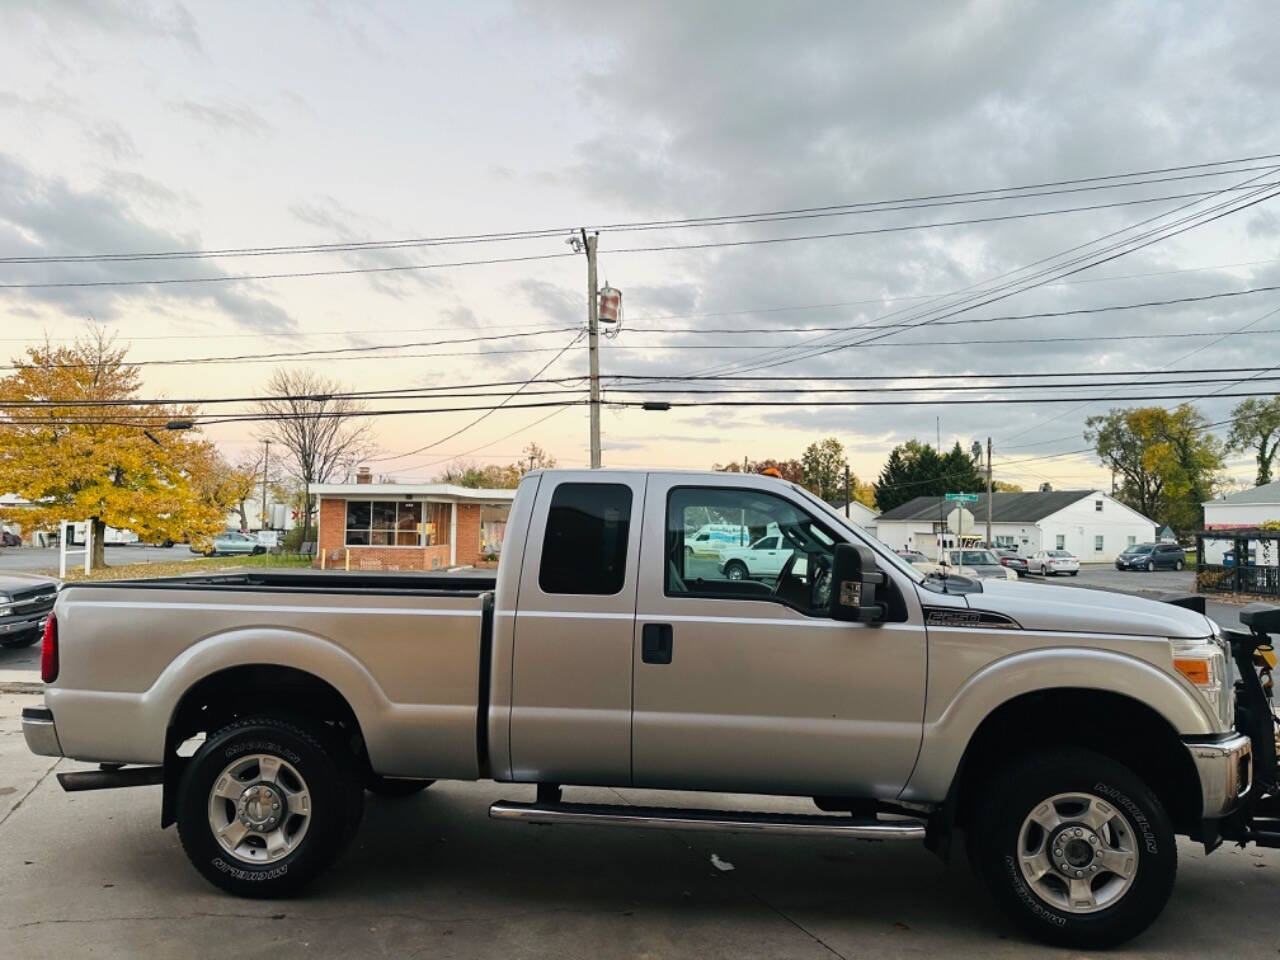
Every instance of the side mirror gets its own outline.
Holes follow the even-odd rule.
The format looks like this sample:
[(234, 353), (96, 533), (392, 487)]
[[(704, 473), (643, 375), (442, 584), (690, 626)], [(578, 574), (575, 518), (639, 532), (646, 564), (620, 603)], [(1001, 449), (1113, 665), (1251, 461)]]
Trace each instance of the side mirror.
[(885, 583), (885, 575), (877, 570), (874, 553), (865, 545), (841, 543), (834, 547), (829, 612), (834, 620), (871, 623), (884, 620), (885, 606), (877, 600), (877, 589)]

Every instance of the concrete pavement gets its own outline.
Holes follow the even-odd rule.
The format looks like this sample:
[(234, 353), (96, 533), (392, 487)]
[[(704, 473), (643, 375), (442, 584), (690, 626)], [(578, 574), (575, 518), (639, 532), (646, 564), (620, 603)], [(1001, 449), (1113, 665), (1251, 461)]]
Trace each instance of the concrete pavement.
[[(39, 698), (0, 695), (0, 954), (26, 958), (169, 956), (300, 957), (645, 958), (1077, 957), (1027, 942), (1009, 928), (961, 860), (944, 865), (918, 845), (498, 824), (486, 818), (492, 800), (532, 796), (528, 787), (443, 783), (408, 801), (369, 798), (363, 827), (349, 852), (301, 898), (288, 901), (237, 900), (212, 888), (187, 864), (174, 830), (159, 831), (159, 787), (64, 795), (55, 781), (52, 761), (27, 755), (17, 730), (18, 708)], [(1151, 931), (1113, 956), (1275, 958), (1277, 951), (1276, 904), (1280, 891), (1280, 851), (1222, 849), (1210, 857), (1186, 841), (1180, 845), (1181, 872), (1172, 903)], [(687, 798), (650, 792), (572, 789), (569, 798), (607, 802), (689, 802)], [(812, 811), (809, 801), (711, 797), (699, 802)], [(61, 760), (58, 771), (83, 766)], [(712, 853), (733, 870), (713, 866)]]

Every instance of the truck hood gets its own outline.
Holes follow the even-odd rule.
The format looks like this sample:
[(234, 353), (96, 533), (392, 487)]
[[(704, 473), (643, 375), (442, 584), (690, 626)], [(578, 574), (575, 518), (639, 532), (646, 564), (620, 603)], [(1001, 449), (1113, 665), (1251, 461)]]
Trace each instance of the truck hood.
[(1052, 631), (1117, 634), (1193, 639), (1211, 636), (1214, 628), (1206, 616), (1181, 607), (1135, 596), (1092, 589), (1062, 587), (1013, 581), (983, 580), (981, 592), (966, 595), (970, 608), (988, 610), (1009, 616), (1026, 629)]

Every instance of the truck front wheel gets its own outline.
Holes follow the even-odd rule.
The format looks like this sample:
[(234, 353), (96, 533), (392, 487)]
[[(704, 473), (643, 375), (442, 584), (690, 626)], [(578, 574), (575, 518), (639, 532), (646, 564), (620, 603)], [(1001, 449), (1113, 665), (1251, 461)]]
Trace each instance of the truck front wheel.
[(209, 737), (184, 771), (177, 795), (177, 825), (182, 845), (192, 863), (212, 883), (239, 896), (265, 898), (291, 895), (322, 872), (343, 848), (361, 814), (363, 793), (349, 789), (355, 772), (341, 761), (341, 750), (323, 748), (324, 733), (268, 716), (238, 720)]
[(973, 853), (979, 870), (1001, 908), (1022, 928), (1040, 940), (1074, 948), (1105, 948), (1125, 942), (1146, 929), (1160, 913), (1170, 897), (1176, 872), (1177, 853), (1172, 825), (1160, 801), (1134, 773), (1107, 757), (1082, 749), (1058, 749), (1010, 767), (994, 779), (975, 812)]

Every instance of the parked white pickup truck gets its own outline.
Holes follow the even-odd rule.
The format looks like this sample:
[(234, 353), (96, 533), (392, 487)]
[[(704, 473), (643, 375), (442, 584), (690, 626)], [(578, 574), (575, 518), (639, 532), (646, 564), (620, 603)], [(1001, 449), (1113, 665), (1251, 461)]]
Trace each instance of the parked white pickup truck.
[[(1129, 596), (960, 577), (927, 578), (800, 487), (768, 477), (664, 472), (549, 472), (528, 474), (514, 501), (497, 578), (276, 572), (66, 585), (43, 638), (44, 706), (23, 711), (25, 738), (34, 752), (109, 765), (59, 776), (66, 790), (163, 783), (161, 825), (175, 823), (196, 869), (225, 890), (252, 897), (292, 894), (332, 862), (360, 822), (364, 791), (409, 794), (440, 778), (536, 784), (536, 799), (493, 803), (491, 817), (529, 823), (740, 831), (849, 840), (917, 840), (946, 857), (957, 834), (1002, 908), (1036, 936), (1070, 945), (1110, 945), (1139, 933), (1162, 911), (1175, 877), (1178, 833), (1214, 848), (1223, 840), (1280, 845), (1272, 721), (1252, 657), (1280, 619), (1276, 607), (1245, 611), (1253, 632), (1225, 635), (1199, 611)], [(773, 583), (686, 573), (683, 537), (709, 515), (739, 517), (753, 529), (776, 527), (792, 553)], [(813, 797), (812, 816), (583, 804), (563, 799), (566, 784)]]

